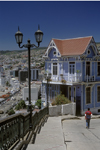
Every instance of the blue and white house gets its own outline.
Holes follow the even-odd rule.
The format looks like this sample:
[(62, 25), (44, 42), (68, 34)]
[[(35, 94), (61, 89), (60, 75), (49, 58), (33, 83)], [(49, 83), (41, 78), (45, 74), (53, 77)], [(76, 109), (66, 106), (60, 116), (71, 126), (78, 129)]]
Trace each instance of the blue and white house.
[[(76, 113), (80, 114), (84, 114), (88, 107), (90, 108), (93, 114), (100, 114), (100, 56), (93, 37), (89, 36), (90, 37), (85, 37), (70, 39), (61, 40), (59, 39), (51, 39), (51, 40), (47, 49), (44, 56), (45, 60), (45, 70), (50, 73), (51, 73), (51, 81), (49, 82), (48, 89), (48, 95), (49, 105), (55, 97), (55, 96), (61, 92), (73, 102), (76, 102)], [(47, 85), (47, 81), (44, 79), (42, 83), (42, 104), (47, 104), (47, 91), (46, 93)]]

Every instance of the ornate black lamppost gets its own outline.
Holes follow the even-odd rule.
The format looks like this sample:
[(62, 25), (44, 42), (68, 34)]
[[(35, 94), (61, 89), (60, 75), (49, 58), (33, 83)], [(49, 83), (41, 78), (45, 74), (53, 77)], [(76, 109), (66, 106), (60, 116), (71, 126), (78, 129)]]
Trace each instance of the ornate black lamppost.
[(49, 108), (48, 95), (48, 84), (51, 77), (51, 73), (45, 73), (44, 76), (47, 81), (47, 92), (46, 90), (47, 96), (47, 111), (49, 115)]
[(29, 89), (28, 87), (29, 93), (28, 91), (29, 97), (28, 95), (29, 105), (28, 106), (30, 114), (30, 123), (29, 127), (31, 131), (32, 127), (32, 110), (31, 99), (31, 95), (30, 80), (30, 76), (31, 78), (30, 72), (31, 74), (30, 67), (30, 48), (34, 47), (38, 48), (40, 44), (41, 41), (42, 43), (43, 33), (40, 29), (38, 25), (38, 29), (35, 33), (35, 37), (36, 41), (38, 44), (38, 46), (34, 45), (36, 44), (31, 44), (29, 38), (27, 42), (28, 42), (28, 43), (21, 46), (19, 45), (22, 43), (23, 37), (23, 35), (20, 31), (18, 26), (18, 30), (15, 34), (16, 41), (20, 48), (24, 48), (22, 47), (28, 48), (28, 81)]

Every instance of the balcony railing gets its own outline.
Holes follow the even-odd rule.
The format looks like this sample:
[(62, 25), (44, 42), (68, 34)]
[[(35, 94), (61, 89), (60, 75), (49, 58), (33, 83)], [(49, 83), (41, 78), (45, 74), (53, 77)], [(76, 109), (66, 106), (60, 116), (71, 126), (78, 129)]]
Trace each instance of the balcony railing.
[(63, 79), (67, 81), (65, 82), (81, 82), (82, 80), (82, 74), (80, 73), (76, 74), (72, 74), (65, 76), (59, 76), (61, 75), (57, 76), (53, 76), (51, 77), (52, 81), (54, 81), (58, 82), (62, 80)]
[[(29, 132), (29, 127), (30, 113), (26, 113), (28, 114), (17, 114), (10, 116), (6, 118), (0, 119), (0, 150), (8, 150), (11, 146), (17, 144), (15, 143), (19, 143), (23, 141), (24, 137), (26, 137), (26, 136), (30, 131)], [(33, 127), (31, 132), (34, 132), (36, 128), (37, 124), (38, 126), (39, 124), (43, 118), (47, 113), (47, 107), (43, 109), (38, 112), (34, 112), (36, 113), (32, 115), (32, 121)], [(29, 140), (26, 140), (27, 145), (28, 144), (27, 141)], [(25, 144), (25, 141), (24, 142)]]
[(95, 76), (87, 76), (89, 75), (85, 76), (85, 80), (86, 82), (90, 82), (95, 81)]

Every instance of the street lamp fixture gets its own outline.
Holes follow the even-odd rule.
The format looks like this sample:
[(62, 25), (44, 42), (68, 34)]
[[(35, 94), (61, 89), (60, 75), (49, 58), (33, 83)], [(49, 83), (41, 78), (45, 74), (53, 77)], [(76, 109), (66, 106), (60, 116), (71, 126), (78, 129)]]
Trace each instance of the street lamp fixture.
[(47, 110), (49, 116), (49, 108), (48, 95), (48, 86), (49, 80), (51, 77), (51, 73), (45, 73), (44, 76), (47, 81), (47, 92), (46, 90), (47, 96)]
[(15, 34), (15, 37), (16, 41), (19, 46), (19, 48), (24, 48), (22, 47), (28, 48), (28, 83), (29, 87), (28, 89), (29, 91), (28, 92), (29, 96), (28, 94), (29, 105), (28, 106), (30, 114), (30, 122), (29, 127), (31, 131), (32, 127), (32, 110), (31, 97), (30, 82), (31, 78), (30, 80), (31, 75), (30, 68), (30, 48), (34, 47), (38, 48), (40, 44), (41, 41), (42, 43), (43, 36), (43, 32), (41, 31), (39, 26), (38, 25), (38, 29), (35, 33), (35, 37), (36, 41), (38, 44), (38, 46), (34, 45), (36, 44), (31, 44), (29, 38), (27, 42), (28, 42), (28, 43), (21, 46), (20, 46), (22, 42), (23, 38), (23, 35), (20, 31), (18, 26), (18, 30)]

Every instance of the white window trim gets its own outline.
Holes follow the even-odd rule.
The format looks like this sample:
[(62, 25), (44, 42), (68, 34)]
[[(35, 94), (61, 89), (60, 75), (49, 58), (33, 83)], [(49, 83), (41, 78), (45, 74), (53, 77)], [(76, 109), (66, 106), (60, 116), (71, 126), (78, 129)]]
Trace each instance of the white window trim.
[(75, 67), (74, 68), (75, 70), (73, 75), (76, 75), (76, 61), (68, 61), (68, 75), (70, 75), (70, 69), (69, 71), (70, 67), (70, 62), (75, 62), (75, 65), (74, 63)]
[[(51, 70), (52, 76), (57, 76), (57, 78), (59, 74), (58, 70), (59, 72), (59, 63), (55, 61), (51, 63)], [(53, 75), (53, 63), (57, 63), (57, 75)]]
[[(85, 87), (85, 105), (87, 105), (91, 104), (92, 100), (92, 95), (91, 97), (92, 93), (92, 88), (91, 90), (92, 87), (91, 86), (87, 86), (87, 87)], [(87, 104), (86, 101), (86, 89), (87, 88), (90, 87), (90, 94), (91, 92), (90, 99), (90, 103)]]

